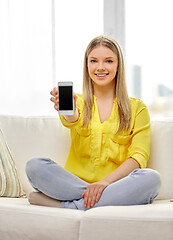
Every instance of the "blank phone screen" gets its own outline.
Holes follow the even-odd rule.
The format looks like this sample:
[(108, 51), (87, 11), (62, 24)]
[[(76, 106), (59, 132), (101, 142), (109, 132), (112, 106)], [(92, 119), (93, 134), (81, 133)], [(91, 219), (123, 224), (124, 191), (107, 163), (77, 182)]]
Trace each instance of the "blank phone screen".
[(59, 110), (73, 110), (73, 101), (72, 96), (73, 98), (72, 93), (72, 86), (59, 86)]

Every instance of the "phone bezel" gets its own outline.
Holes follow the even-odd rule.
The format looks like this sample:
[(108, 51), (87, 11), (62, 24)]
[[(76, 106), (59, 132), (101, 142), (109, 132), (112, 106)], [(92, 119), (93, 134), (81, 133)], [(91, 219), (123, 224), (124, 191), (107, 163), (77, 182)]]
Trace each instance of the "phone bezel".
[(65, 81), (67, 82), (60, 81), (62, 82), (58, 82), (58, 95), (59, 93), (59, 87), (67, 86), (71, 86), (72, 88), (72, 97), (73, 109), (71, 110), (58, 110), (60, 116), (61, 115), (73, 115), (74, 113), (74, 106), (73, 91), (73, 82), (71, 81)]

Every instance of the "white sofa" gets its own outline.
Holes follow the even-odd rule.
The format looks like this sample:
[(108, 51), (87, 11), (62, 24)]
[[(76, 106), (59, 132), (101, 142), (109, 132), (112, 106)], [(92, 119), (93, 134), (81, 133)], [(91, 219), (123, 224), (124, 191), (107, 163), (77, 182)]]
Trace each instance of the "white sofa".
[[(66, 209), (60, 209), (37, 206), (30, 205), (26, 198), (12, 198), (0, 197), (0, 240), (50, 240), (78, 240), (110, 240), (114, 239), (121, 240), (151, 240), (155, 239), (160, 240), (173, 240), (173, 203), (169, 200), (173, 198), (173, 119), (161, 119), (152, 121), (152, 135), (151, 156), (148, 166), (159, 171), (161, 175), (162, 183), (161, 191), (153, 204), (134, 206), (115, 206), (95, 208), (85, 211)], [(0, 116), (0, 127), (3, 131), (17, 168), (19, 176), (23, 189), (27, 194), (33, 190), (30, 185), (25, 174), (25, 164), (30, 158), (39, 156), (48, 157), (57, 162), (63, 166), (68, 153), (70, 143), (69, 130), (62, 126), (58, 117), (30, 117), (8, 116)]]

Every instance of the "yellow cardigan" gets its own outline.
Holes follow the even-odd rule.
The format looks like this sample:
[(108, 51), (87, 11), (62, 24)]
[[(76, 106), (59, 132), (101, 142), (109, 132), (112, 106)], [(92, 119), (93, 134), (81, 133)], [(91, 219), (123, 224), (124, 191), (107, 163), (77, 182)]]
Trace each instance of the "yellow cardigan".
[(120, 132), (117, 136), (116, 133), (119, 123), (119, 118), (117, 100), (115, 99), (111, 115), (108, 120), (101, 125), (95, 95), (94, 98), (94, 102), (92, 112), (92, 118), (88, 127), (82, 127), (83, 119), (83, 109), (84, 103), (82, 95), (78, 94), (77, 107), (79, 113), (79, 117), (78, 121), (71, 123), (65, 120), (64, 116), (59, 116), (63, 125), (71, 130), (71, 145), (68, 157), (65, 166), (66, 169), (80, 178), (90, 183), (98, 181), (102, 179), (116, 169), (126, 160), (131, 157), (135, 159), (140, 164), (141, 168), (145, 168), (149, 157), (150, 149), (150, 119), (148, 110), (145, 104), (140, 99), (130, 98), (131, 110), (131, 125), (128, 132)]

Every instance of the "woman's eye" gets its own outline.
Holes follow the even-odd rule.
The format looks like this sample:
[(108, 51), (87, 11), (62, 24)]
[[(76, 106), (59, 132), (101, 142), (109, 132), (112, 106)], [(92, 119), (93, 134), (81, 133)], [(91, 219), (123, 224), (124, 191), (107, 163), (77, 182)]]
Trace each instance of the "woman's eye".
[(96, 60), (92, 60), (89, 62), (94, 63), (96, 62)]
[(114, 61), (110, 60), (107, 60), (108, 63), (112, 63)]

